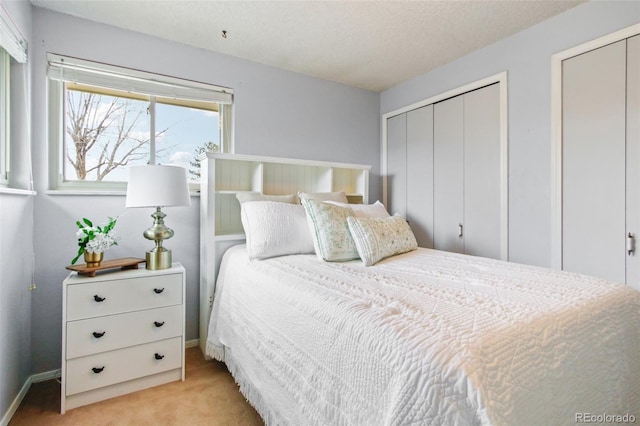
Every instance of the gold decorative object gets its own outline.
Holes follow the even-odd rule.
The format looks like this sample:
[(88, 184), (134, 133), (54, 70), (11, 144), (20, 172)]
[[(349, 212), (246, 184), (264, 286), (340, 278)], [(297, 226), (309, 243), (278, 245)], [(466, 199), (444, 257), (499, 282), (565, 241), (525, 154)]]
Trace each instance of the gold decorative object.
[(84, 254), (84, 259), (87, 267), (92, 268), (99, 267), (102, 261), (104, 256), (104, 252), (94, 252), (90, 253), (85, 251)]

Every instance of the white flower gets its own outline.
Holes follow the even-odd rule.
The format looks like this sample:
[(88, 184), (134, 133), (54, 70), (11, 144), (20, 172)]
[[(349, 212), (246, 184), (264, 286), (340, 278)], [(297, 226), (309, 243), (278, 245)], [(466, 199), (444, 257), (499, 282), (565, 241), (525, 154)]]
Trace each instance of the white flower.
[(115, 236), (112, 232), (106, 234), (100, 233), (95, 234), (94, 238), (87, 243), (85, 250), (90, 253), (99, 252), (103, 252), (110, 248), (112, 245), (116, 244), (119, 238)]

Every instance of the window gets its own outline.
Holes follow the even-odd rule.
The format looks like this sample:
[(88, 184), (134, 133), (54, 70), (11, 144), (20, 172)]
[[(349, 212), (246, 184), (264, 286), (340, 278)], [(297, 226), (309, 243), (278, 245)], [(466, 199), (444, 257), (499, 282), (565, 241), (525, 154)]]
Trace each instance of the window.
[(10, 117), (10, 56), (4, 49), (0, 48), (0, 185), (6, 186), (9, 180), (10, 150), (10, 133), (9, 129)]
[(51, 137), (51, 187), (58, 189), (113, 190), (124, 189), (129, 166), (145, 164), (170, 164), (184, 167), (194, 190), (199, 184), (199, 154), (206, 151), (231, 152), (231, 115), (232, 94), (230, 89), (55, 55), (49, 55), (50, 103), (49, 129)]
[[(0, 186), (5, 187), (15, 183), (9, 174), (10, 170), (11, 150), (11, 78), (12, 62), (15, 66), (14, 71), (22, 69), (23, 77), (26, 81), (27, 75), (27, 68), (16, 64), (25, 64), (27, 60), (27, 43), (16, 26), (4, 7), (0, 7)], [(29, 112), (25, 112), (23, 119), (18, 124), (18, 130), (28, 122), (26, 118)], [(13, 133), (21, 134), (20, 131)]]

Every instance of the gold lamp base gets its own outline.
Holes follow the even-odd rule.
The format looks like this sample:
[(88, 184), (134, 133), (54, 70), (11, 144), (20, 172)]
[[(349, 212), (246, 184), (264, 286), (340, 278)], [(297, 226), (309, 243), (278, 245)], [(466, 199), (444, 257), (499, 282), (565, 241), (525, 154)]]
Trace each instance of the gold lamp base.
[(157, 207), (155, 212), (151, 215), (154, 219), (154, 223), (152, 227), (146, 230), (143, 234), (145, 238), (155, 241), (156, 247), (147, 252), (146, 253), (146, 269), (151, 270), (158, 270), (170, 268), (172, 266), (171, 251), (162, 246), (163, 240), (171, 238), (174, 234), (173, 230), (165, 226), (163, 218), (167, 216), (162, 212), (160, 207)]
[(171, 250), (165, 249), (162, 251), (155, 251), (155, 249), (150, 251), (146, 252), (146, 270), (158, 270), (167, 269), (172, 266), (172, 259)]

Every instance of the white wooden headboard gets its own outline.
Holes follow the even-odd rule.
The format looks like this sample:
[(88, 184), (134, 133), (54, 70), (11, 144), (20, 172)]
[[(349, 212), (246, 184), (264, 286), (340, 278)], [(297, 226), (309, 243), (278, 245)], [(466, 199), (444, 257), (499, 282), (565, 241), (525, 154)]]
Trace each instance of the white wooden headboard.
[(200, 241), (200, 308), (199, 341), (201, 349), (205, 354), (209, 321), (218, 270), (223, 253), (231, 246), (244, 242), (244, 235), (240, 217), (240, 205), (236, 197), (237, 192), (250, 191), (273, 195), (295, 194), (299, 192), (313, 193), (318, 192), (344, 191), (351, 203), (368, 203), (369, 180), (369, 171), (371, 166), (352, 164), (243, 155), (207, 153), (201, 156)]

